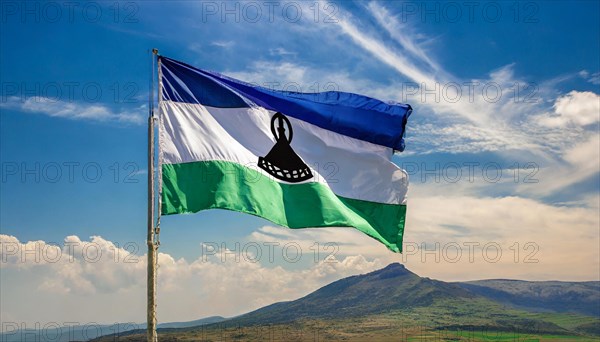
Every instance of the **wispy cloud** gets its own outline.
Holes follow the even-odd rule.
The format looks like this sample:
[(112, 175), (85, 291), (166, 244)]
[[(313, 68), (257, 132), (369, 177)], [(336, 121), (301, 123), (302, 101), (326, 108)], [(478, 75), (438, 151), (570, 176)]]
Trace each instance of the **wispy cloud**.
[(101, 122), (115, 122), (129, 124), (142, 124), (144, 120), (145, 105), (140, 106), (136, 112), (124, 111), (116, 112), (104, 105), (100, 104), (65, 101), (46, 97), (35, 96), (22, 99), (22, 98), (13, 96), (0, 103), (0, 108), (10, 109), (28, 113), (35, 113), (49, 116), (75, 120), (85, 120)]
[(214, 41), (210, 43), (210, 45), (218, 47), (227, 49), (232, 47), (236, 44), (235, 43), (234, 41)]
[(596, 85), (600, 85), (600, 72), (595, 72), (597, 73), (592, 74), (590, 78), (587, 80), (591, 83)]
[(586, 70), (583, 70), (578, 73), (582, 78), (595, 85), (600, 85), (600, 72), (598, 72), (591, 74)]
[(386, 9), (375, 2), (370, 2), (367, 7), (369, 11), (376, 20), (378, 24), (386, 30), (391, 37), (404, 47), (406, 51), (415, 57), (425, 62), (427, 66), (436, 71), (440, 70), (440, 66), (430, 58), (426, 52), (422, 47), (414, 38), (414, 33), (409, 33), (411, 29), (410, 25), (403, 24)]
[(270, 48), (269, 51), (270, 55), (277, 56), (296, 56), (297, 54), (298, 53), (288, 51), (284, 48), (280, 47), (276, 48)]
[(403, 55), (396, 52), (382, 41), (371, 35), (366, 34), (364, 30), (358, 27), (347, 17), (340, 17), (337, 23), (344, 33), (345, 33), (357, 44), (374, 55), (374, 56), (414, 82), (420, 83), (424, 83), (432, 85), (435, 83), (435, 79), (429, 74), (416, 66), (411, 60)]

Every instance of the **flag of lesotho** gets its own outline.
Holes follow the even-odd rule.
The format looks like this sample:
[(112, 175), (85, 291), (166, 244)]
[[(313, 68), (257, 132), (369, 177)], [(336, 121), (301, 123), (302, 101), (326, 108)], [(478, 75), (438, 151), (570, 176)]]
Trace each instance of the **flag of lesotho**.
[(253, 85), (213, 72), (198, 69), (178, 61), (160, 56), (159, 61), (159, 157), (161, 177), (161, 213), (165, 215), (196, 212), (213, 208), (226, 209), (255, 215), (289, 228), (330, 227), (353, 227), (383, 243), (392, 251), (401, 252), (406, 213), (407, 173), (390, 161), (394, 152), (404, 150), (403, 132), (412, 108), (408, 105), (385, 103), (369, 97), (343, 92), (305, 93), (276, 91)]

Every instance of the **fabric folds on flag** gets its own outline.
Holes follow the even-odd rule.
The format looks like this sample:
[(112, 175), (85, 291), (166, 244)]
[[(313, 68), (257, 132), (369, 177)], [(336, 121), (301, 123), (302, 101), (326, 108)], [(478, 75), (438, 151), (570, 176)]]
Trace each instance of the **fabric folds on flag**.
[(383, 243), (392, 251), (401, 252), (406, 213), (407, 173), (390, 161), (395, 151), (404, 150), (404, 129), (412, 109), (409, 105), (385, 103), (369, 97), (342, 92), (306, 93), (277, 91), (246, 83), (220, 74), (199, 69), (166, 57), (159, 57), (160, 94), (159, 103), (159, 157), (161, 177), (161, 215), (191, 213), (214, 208), (231, 210), (251, 214), (289, 228), (332, 227), (353, 227)]

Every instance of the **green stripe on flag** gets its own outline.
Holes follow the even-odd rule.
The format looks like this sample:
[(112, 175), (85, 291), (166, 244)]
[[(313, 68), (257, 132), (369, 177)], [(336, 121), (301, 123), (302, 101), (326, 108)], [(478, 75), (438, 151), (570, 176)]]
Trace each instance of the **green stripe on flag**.
[(365, 233), (386, 245), (392, 251), (401, 252), (406, 210), (407, 206), (372, 202), (336, 196), (329, 187), (321, 183), (286, 184), (277, 182), (252, 169), (233, 162), (221, 161), (204, 161), (178, 164), (162, 164), (162, 206), (161, 211), (163, 215), (193, 213), (208, 209), (224, 209), (242, 212), (261, 217), (279, 225), (292, 228), (329, 227), (353, 227)]

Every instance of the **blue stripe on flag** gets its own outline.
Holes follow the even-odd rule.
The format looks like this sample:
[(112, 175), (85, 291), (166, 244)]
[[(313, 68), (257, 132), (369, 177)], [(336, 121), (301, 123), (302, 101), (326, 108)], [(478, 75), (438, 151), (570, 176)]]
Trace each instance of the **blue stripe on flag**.
[(307, 93), (276, 91), (242, 82), (217, 73), (198, 69), (181, 62), (160, 56), (163, 86), (163, 99), (179, 102), (196, 103), (212, 107), (229, 108), (238, 108), (249, 107), (249, 102), (260, 106), (310, 123), (328, 130), (354, 138), (389, 147), (399, 151), (404, 151), (404, 134), (406, 122), (413, 108), (406, 104), (390, 104), (365, 96), (349, 93), (333, 91), (318, 93)]

